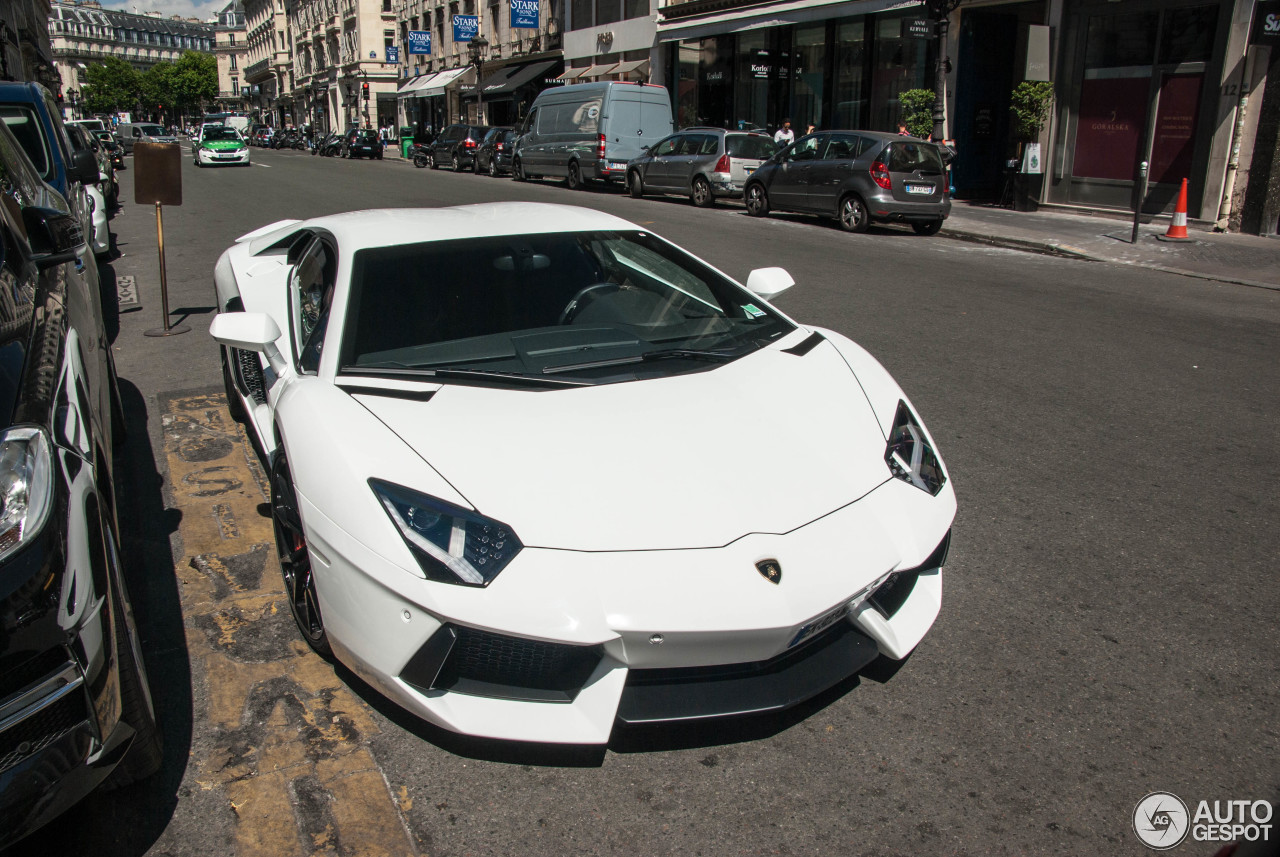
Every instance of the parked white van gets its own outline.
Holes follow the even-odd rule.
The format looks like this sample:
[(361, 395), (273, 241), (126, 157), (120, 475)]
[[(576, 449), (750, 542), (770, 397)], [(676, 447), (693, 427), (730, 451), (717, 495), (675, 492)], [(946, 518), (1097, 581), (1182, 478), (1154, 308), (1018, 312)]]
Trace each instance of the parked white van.
[(518, 180), (548, 176), (565, 177), (570, 188), (577, 189), (590, 179), (624, 180), (628, 161), (641, 154), (645, 148), (671, 134), (673, 126), (670, 96), (664, 86), (626, 82), (600, 82), (571, 85), (545, 90), (538, 95), (518, 132), (513, 155), (513, 175)]

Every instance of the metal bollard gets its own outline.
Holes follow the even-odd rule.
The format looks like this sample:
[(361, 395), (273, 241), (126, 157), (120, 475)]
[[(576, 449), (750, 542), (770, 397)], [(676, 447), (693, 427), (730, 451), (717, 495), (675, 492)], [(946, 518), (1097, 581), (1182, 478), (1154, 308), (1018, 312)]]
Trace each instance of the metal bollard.
[(1145, 160), (1140, 164), (1132, 230), (1130, 244), (1136, 244), (1138, 236), (1140, 215), (1143, 202), (1147, 192), (1149, 163)]

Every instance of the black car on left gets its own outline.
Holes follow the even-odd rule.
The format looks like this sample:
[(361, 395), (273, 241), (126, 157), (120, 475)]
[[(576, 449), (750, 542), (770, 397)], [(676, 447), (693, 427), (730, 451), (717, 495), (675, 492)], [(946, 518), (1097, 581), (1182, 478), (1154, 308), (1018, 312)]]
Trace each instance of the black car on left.
[(120, 560), (111, 453), (125, 426), (95, 279), (78, 262), (85, 240), (80, 222), (64, 198), (43, 182), (10, 129), (0, 122), (0, 706), (0, 851), (56, 818), (98, 786), (123, 786), (154, 773), (162, 761), (160, 737)]
[(360, 158), (364, 157), (381, 160), (383, 156), (383, 144), (377, 132), (371, 129), (351, 129), (344, 135), (341, 147), (341, 153), (343, 158)]

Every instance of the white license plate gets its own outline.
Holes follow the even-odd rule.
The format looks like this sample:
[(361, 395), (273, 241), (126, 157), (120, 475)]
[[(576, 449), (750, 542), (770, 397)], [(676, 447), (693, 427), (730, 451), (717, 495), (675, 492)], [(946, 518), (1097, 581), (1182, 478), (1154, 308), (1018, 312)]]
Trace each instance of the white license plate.
[(612, 170), (623, 170), (626, 168), (626, 164), (622, 162), (608, 162), (607, 169)]
[(935, 188), (933, 185), (905, 184), (906, 192), (910, 194), (927, 195), (933, 195)]

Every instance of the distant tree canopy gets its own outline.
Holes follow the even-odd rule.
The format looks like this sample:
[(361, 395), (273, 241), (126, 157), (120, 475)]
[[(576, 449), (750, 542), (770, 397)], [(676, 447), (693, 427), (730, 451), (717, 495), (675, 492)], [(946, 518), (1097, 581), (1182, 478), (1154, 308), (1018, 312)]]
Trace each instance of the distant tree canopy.
[(175, 62), (160, 62), (145, 72), (139, 73), (123, 60), (113, 57), (91, 64), (86, 70), (81, 102), (87, 113), (110, 113), (131, 110), (140, 104), (144, 109), (179, 114), (198, 112), (216, 99), (218, 88), (216, 59), (211, 55), (188, 50)]

